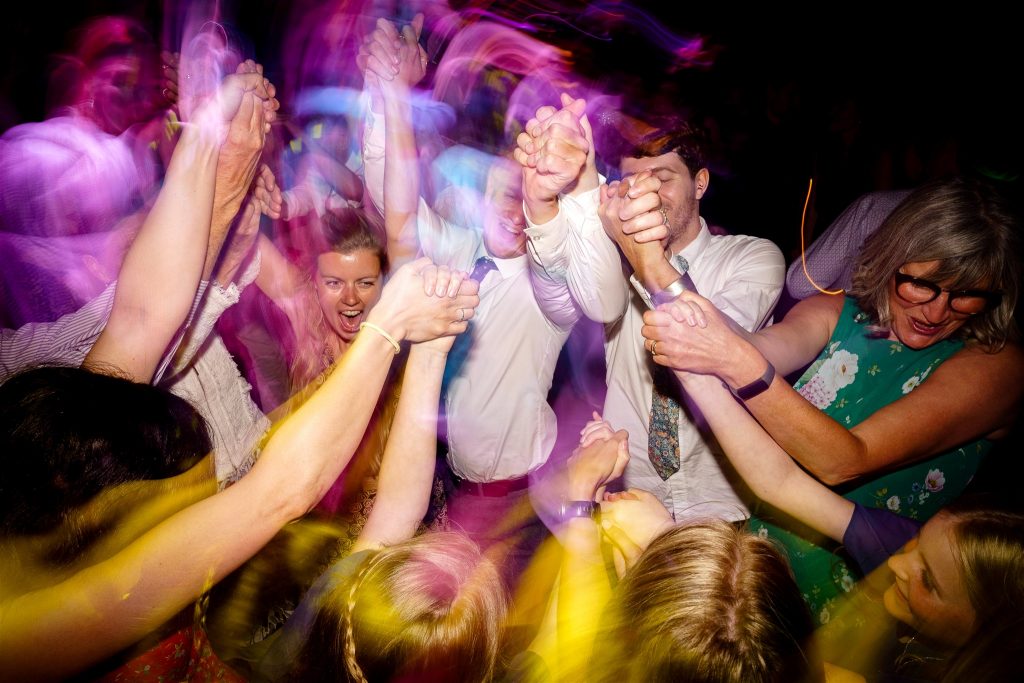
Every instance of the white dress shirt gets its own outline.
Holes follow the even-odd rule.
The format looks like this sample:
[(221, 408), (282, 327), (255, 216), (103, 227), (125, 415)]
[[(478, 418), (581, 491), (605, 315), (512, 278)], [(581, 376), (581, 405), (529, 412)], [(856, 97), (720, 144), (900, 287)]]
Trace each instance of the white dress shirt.
[[(693, 408), (684, 405), (679, 421), (680, 469), (666, 481), (661, 479), (648, 458), (648, 436), (653, 386), (651, 358), (640, 332), (647, 307), (627, 281), (615, 243), (603, 232), (594, 202), (563, 202), (557, 225), (530, 228), (532, 264), (538, 286), (546, 280), (564, 278), (573, 297), (589, 318), (606, 323), (605, 342), (607, 393), (603, 417), (615, 428), (629, 431), (630, 460), (624, 477), (626, 486), (644, 489), (657, 495), (678, 520), (707, 516), (739, 521), (749, 515), (747, 507), (733, 487), (740, 482), (700, 418)], [(699, 293), (749, 331), (766, 324), (781, 292), (786, 266), (779, 248), (769, 240), (741, 235), (712, 236), (702, 217), (699, 235), (680, 253), (690, 265), (689, 273)], [(558, 305), (556, 296), (538, 296), (547, 305)]]
[[(547, 461), (556, 439), (556, 417), (547, 400), (558, 356), (579, 313), (568, 316), (547, 316), (534, 295), (527, 255), (511, 259), (493, 259), (497, 267), (485, 276), (480, 287), (480, 302), (467, 332), (459, 336), (450, 355), (446, 372), (445, 401), (450, 465), (457, 476), (475, 483), (518, 478), (535, 470)], [(471, 272), (477, 257), (487, 255), (480, 230), (453, 225), (438, 215), (421, 198), (418, 213), (418, 233), (421, 251), (436, 263)], [(383, 207), (384, 118), (370, 112), (363, 150), (366, 185), (370, 198), (379, 207)], [(570, 301), (564, 282), (551, 288), (564, 290), (563, 300)]]

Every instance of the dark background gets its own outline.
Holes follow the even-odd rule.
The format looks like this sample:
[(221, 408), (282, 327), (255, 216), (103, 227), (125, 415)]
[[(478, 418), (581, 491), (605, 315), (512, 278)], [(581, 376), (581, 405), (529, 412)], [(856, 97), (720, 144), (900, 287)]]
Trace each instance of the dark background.
[[(851, 201), (865, 191), (911, 186), (956, 167), (1016, 179), (1022, 151), (1020, 90), (1021, 38), (1009, 11), (972, 2), (969, 12), (953, 13), (935, 10), (855, 4), (795, 10), (769, 6), (756, 10), (727, 6), (679, 9), (678, 3), (497, 2), (472, 4), (498, 16), (532, 25), (535, 36), (572, 51), (575, 71), (585, 79), (623, 97), (633, 115), (674, 112), (697, 118), (711, 127), (716, 145), (711, 189), (701, 208), (705, 217), (730, 231), (770, 237), (792, 258), (798, 254), (800, 218), (809, 178), (815, 177), (816, 188), (806, 229), (818, 233)], [(66, 48), (71, 30), (89, 16), (122, 12), (141, 19), (161, 41), (164, 11), (180, 2), (91, 2), (66, 6), (24, 2), (7, 9), (0, 75), (0, 131), (23, 121), (42, 120), (52, 56)], [(282, 41), (294, 16), (303, 8), (325, 3), (254, 0), (221, 3), (222, 16), (247, 40), (276, 83), (287, 80), (280, 67)], [(677, 68), (660, 44), (661, 30), (685, 37), (701, 36), (715, 63), (707, 68)], [(391, 14), (411, 11), (400, 2), (379, 10)], [(1018, 181), (1006, 185), (1018, 194)]]

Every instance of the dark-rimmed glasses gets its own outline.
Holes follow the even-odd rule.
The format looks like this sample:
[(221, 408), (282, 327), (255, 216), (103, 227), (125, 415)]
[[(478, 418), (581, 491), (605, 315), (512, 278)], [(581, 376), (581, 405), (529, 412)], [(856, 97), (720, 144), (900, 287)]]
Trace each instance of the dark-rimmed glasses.
[(1003, 295), (1002, 291), (969, 289), (959, 290), (948, 290), (941, 287), (937, 284), (926, 279), (913, 276), (897, 271), (895, 274), (896, 292), (899, 297), (910, 304), (925, 304), (935, 300), (943, 291), (948, 294), (948, 306), (955, 312), (968, 315), (976, 315), (991, 310), (999, 305)]

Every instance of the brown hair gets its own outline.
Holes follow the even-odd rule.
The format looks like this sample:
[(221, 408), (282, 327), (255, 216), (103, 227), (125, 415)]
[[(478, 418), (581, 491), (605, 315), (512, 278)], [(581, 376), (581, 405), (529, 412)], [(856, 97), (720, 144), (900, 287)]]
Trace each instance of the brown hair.
[(298, 308), (297, 312), (304, 319), (295, 340), (295, 351), (290, 366), (291, 393), (294, 394), (322, 375), (335, 360), (328, 341), (333, 333), (326, 324), (316, 296), (313, 280), (317, 257), (321, 254), (331, 252), (349, 254), (362, 249), (369, 250), (379, 259), (382, 277), (389, 272), (389, 263), (381, 227), (370, 219), (366, 212), (358, 209), (347, 208), (329, 211), (312, 225), (300, 247), (302, 267), (309, 279), (304, 301)]
[(968, 498), (956, 501), (942, 512), (952, 517), (953, 552), (970, 601), (976, 615), (971, 638), (952, 657), (943, 680), (1001, 681), (1013, 678), (1018, 674), (1020, 666), (1018, 654), (1024, 633), (1024, 515), (1018, 510), (993, 507), (985, 501)]
[(702, 129), (686, 121), (675, 119), (663, 124), (653, 131), (645, 135), (622, 156), (633, 158), (655, 157), (674, 152), (680, 157), (690, 174), (691, 178), (695, 178), (698, 171), (707, 167), (707, 136)]

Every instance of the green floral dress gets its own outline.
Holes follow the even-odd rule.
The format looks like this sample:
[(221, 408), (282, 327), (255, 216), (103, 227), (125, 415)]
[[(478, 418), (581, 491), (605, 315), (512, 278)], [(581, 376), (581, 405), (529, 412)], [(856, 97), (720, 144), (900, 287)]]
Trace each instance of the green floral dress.
[[(847, 428), (852, 428), (880, 409), (916, 389), (938, 365), (962, 348), (962, 341), (944, 340), (920, 350), (913, 350), (898, 342), (871, 335), (869, 316), (860, 310), (852, 298), (847, 298), (829, 344), (794, 386), (806, 400)], [(926, 520), (960, 494), (975, 473), (983, 457), (991, 448), (991, 441), (981, 439), (907, 467), (837, 490), (847, 499), (869, 507), (885, 508), (916, 520)], [(859, 576), (853, 563), (847, 561), (841, 547), (781, 513), (762, 504), (751, 519), (751, 530), (763, 537), (773, 538), (786, 547), (798, 583), (819, 624), (826, 624), (838, 606), (836, 598), (851, 591)]]

